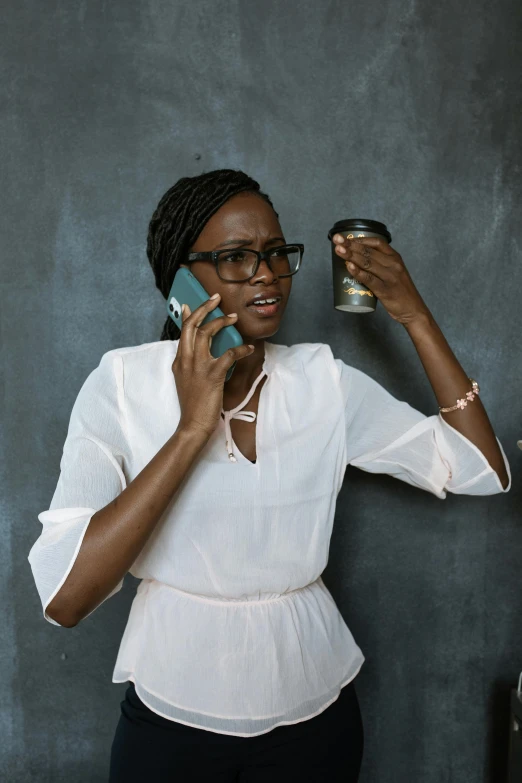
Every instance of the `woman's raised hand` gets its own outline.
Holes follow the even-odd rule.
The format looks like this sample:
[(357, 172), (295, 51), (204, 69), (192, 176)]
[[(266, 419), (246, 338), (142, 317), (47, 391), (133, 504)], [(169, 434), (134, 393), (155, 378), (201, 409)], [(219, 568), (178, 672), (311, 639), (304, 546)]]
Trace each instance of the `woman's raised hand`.
[(216, 359), (210, 354), (211, 338), (221, 329), (236, 322), (237, 314), (224, 315), (201, 325), (207, 314), (217, 306), (221, 297), (217, 295), (202, 304), (193, 313), (185, 303), (182, 309), (182, 329), (177, 352), (172, 365), (181, 412), (181, 416), (178, 429), (190, 430), (209, 438), (219, 423), (223, 403), (223, 394), (226, 375), (233, 363), (253, 353), (255, 347), (246, 345), (230, 348), (220, 357)]
[(344, 260), (347, 271), (356, 280), (369, 288), (379, 300), (392, 318), (406, 326), (418, 319), (422, 321), (431, 314), (415, 285), (405, 265), (401, 255), (382, 238), (374, 237), (364, 237), (351, 240), (336, 233), (333, 237), (337, 254)]

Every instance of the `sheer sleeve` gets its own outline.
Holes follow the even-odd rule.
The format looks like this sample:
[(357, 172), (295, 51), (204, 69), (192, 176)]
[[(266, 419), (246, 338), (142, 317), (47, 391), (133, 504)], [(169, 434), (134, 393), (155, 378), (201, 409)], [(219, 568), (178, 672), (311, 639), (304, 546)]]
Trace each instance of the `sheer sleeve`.
[[(128, 455), (128, 445), (124, 427), (122, 399), (123, 389), (123, 373), (122, 356), (108, 350), (102, 357), (99, 364), (86, 379), (78, 394), (72, 409), (66, 438), (60, 463), (60, 472), (56, 488), (48, 509), (39, 513), (38, 518), (43, 527), (28, 556), (36, 586), (41, 600), (45, 619), (55, 625), (59, 625), (46, 613), (46, 608), (63, 584), (72, 568), (91, 518), (96, 511), (102, 508), (119, 495), (126, 486), (125, 465)], [(121, 590), (123, 579), (115, 588), (105, 600)]]
[(468, 439), (446, 422), (440, 414), (426, 416), (405, 402), (395, 398), (370, 376), (336, 358), (345, 409), (347, 463), (371, 473), (386, 473), (408, 483), (431, 492), (441, 499), (445, 498), (447, 492), (471, 495), (488, 495), (508, 492), (511, 486), (511, 475), (508, 461), (501, 444), (497, 438), (509, 478), (507, 487), (503, 488), (498, 476), (480, 450)]

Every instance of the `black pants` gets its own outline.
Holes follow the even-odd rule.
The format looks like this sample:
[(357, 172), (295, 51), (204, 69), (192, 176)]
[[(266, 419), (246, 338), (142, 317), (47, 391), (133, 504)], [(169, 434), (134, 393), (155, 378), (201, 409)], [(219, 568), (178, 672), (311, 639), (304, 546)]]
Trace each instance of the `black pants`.
[(131, 682), (121, 703), (121, 713), (112, 745), (109, 783), (219, 783), (357, 783), (363, 754), (363, 724), (353, 680), (341, 689), (340, 697), (319, 714), (300, 723), (278, 726), (266, 733), (251, 737), (231, 736), (189, 726), (159, 716), (140, 701)]

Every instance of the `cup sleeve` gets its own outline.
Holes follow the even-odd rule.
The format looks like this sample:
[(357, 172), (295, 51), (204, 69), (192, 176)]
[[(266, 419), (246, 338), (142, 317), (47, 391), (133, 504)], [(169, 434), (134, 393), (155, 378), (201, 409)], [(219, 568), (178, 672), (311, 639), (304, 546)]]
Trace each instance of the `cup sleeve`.
[(475, 495), (488, 495), (508, 492), (511, 486), (511, 475), (508, 461), (501, 444), (497, 438), (509, 478), (507, 487), (503, 488), (498, 476), (478, 447), (454, 428), (439, 414), (427, 416), (403, 401), (398, 400), (371, 377), (339, 359), (335, 359), (339, 375), (345, 414), (346, 448), (346, 463), (372, 473), (385, 473), (430, 492), (443, 500), (448, 493)]
[[(42, 605), (44, 618), (54, 625), (60, 625), (47, 614), (46, 609), (65, 581), (73, 566), (92, 516), (119, 495), (127, 485), (128, 443), (124, 425), (122, 399), (123, 393), (123, 372), (122, 357), (112, 350), (103, 355), (98, 366), (88, 376), (78, 394), (72, 409), (60, 464), (59, 478), (48, 509), (40, 512), (37, 517), (42, 525), (41, 533), (30, 550), (28, 558)], [(104, 601), (119, 591), (123, 583), (122, 579)]]

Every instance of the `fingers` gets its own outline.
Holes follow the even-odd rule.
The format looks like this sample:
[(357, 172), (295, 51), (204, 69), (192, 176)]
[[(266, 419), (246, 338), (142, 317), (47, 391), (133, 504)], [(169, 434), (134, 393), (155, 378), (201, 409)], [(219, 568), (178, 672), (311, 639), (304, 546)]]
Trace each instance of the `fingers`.
[(236, 312), (231, 314), (220, 316), (197, 328), (194, 341), (194, 355), (197, 360), (203, 360), (208, 357), (211, 347), (212, 337), (223, 328), (234, 324), (238, 317)]
[[(372, 289), (374, 284), (391, 284), (397, 275), (402, 264), (399, 255), (382, 239), (371, 237), (366, 237), (359, 240), (345, 240), (341, 243), (336, 238), (340, 235), (335, 235), (336, 251), (340, 258), (344, 260), (347, 271), (355, 278)], [(383, 248), (387, 249), (387, 253), (383, 253)]]
[[(215, 299), (209, 299), (201, 305), (192, 313), (187, 303), (182, 305), (182, 326), (180, 339), (181, 357), (189, 357), (197, 362), (208, 360), (213, 336), (224, 327), (235, 323), (238, 317), (237, 312), (221, 316), (211, 320), (202, 326), (201, 325), (208, 313), (215, 309), (220, 300), (219, 296)], [(228, 350), (217, 360), (212, 357), (217, 372), (224, 368), (225, 373), (234, 362), (250, 354), (254, 350), (253, 346), (242, 345)]]
[(340, 235), (336, 234), (333, 238), (336, 245), (336, 253), (345, 261), (349, 260), (356, 263), (361, 268), (372, 272), (377, 277), (384, 280), (386, 279), (386, 269), (392, 269), (396, 263), (398, 255), (394, 249), (390, 247), (385, 240), (375, 237), (366, 237), (355, 240), (345, 239)]
[(211, 298), (207, 300), (192, 313), (187, 303), (182, 306), (182, 326), (180, 338), (180, 345), (181, 351), (184, 356), (192, 356), (194, 350), (195, 338), (198, 331), (198, 328), (208, 313), (212, 311), (218, 305), (220, 298), (219, 294), (215, 298)]
[(352, 239), (345, 238), (339, 234), (335, 234), (332, 238), (336, 245), (348, 247), (357, 247), (361, 245), (366, 245), (377, 250), (385, 255), (391, 256), (396, 255), (396, 252), (387, 241), (379, 237), (360, 237)]
[(254, 350), (254, 346), (243, 344), (243, 345), (231, 348), (224, 352), (220, 358), (214, 360), (216, 371), (219, 375), (226, 375), (226, 373), (233, 363), (251, 354)]
[(198, 329), (198, 335), (200, 334), (206, 336), (211, 337), (224, 327), (232, 324), (236, 322), (238, 317), (237, 313), (230, 313), (211, 320)]
[(349, 273), (363, 283), (367, 283), (371, 288), (371, 282), (375, 280), (384, 281), (387, 277), (387, 268), (381, 264), (377, 257), (374, 255), (369, 247), (365, 247), (358, 251), (345, 248), (345, 252), (341, 256)]

